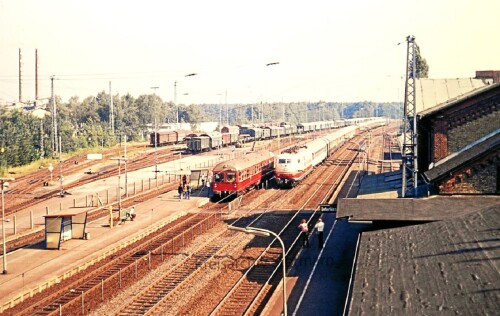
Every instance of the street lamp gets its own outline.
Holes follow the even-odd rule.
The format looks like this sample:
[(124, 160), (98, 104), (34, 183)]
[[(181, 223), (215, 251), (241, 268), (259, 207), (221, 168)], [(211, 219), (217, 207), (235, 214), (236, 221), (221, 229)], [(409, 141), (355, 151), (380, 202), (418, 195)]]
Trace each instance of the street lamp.
[[(285, 122), (285, 107), (283, 102), (282, 105), (282, 121)], [(279, 65), (281, 63), (277, 62), (270, 62), (272, 63), (268, 63), (267, 62), (266, 67), (269, 66)]]
[(230, 225), (227, 229), (243, 232), (247, 234), (251, 234), (257, 236), (268, 237), (271, 235), (275, 237), (279, 241), (281, 245), (283, 254), (282, 258), (283, 278), (282, 277), (283, 285), (283, 316), (287, 316), (287, 310), (286, 287), (286, 260), (285, 262), (286, 255), (286, 251), (285, 246), (281, 238), (275, 233), (269, 230), (253, 227), (249, 227), (251, 226), (245, 228), (232, 226)]
[[(174, 106), (176, 106), (176, 123), (179, 124), (179, 107), (177, 103), (177, 81), (174, 81)], [(184, 76), (187, 77), (195, 76), (198, 74), (196, 73), (191, 73)]]
[(2, 273), (7, 275), (7, 258), (6, 243), (5, 226), (4, 221), (5, 223), (5, 218), (4, 197), (4, 189), (9, 186), (7, 181), (13, 181), (16, 179), (12, 178), (0, 178), (1, 201), (2, 219), (2, 234), (3, 256), (3, 269)]
[(51, 162), (48, 167), (48, 171), (50, 172), (50, 180), (52, 183), (53, 179), (53, 172), (54, 168)]

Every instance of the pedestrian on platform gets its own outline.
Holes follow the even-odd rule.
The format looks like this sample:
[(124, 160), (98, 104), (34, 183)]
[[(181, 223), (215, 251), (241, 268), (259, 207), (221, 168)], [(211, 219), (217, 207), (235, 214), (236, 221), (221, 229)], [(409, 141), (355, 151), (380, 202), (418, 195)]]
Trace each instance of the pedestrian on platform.
[(136, 207), (132, 206), (129, 211), (128, 213), (128, 217), (129, 216), (131, 221), (135, 221), (134, 220), (136, 216), (135, 212), (135, 208)]
[(301, 222), (298, 227), (301, 232), (302, 245), (306, 247), (309, 247), (308, 236), (308, 227), (306, 219), (302, 219)]
[(212, 177), (210, 174), (207, 178), (207, 184), (206, 182), (208, 194), (209, 198), (211, 195), (211, 187)]
[(317, 231), (318, 241), (318, 246), (321, 250), (323, 247), (323, 239), (324, 223), (321, 218), (319, 218), (317, 223), (316, 223), (315, 227)]
[(183, 184), (182, 188), (183, 190), (183, 195), (184, 199), (187, 199), (187, 188), (186, 184)]
[(190, 199), (191, 191), (191, 187), (188, 183), (186, 186), (186, 196), (188, 200)]
[(178, 189), (179, 197), (179, 201), (181, 201), (183, 192), (183, 188), (182, 184), (179, 184)]
[(201, 190), (202, 192), (205, 186), (205, 177), (203, 174), (201, 177), (202, 186)]

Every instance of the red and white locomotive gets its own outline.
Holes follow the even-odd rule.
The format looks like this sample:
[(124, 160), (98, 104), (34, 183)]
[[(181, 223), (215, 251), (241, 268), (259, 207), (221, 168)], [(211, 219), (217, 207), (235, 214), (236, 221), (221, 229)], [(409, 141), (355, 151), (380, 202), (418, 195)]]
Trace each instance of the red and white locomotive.
[(233, 194), (237, 195), (245, 191), (258, 185), (273, 175), (275, 157), (273, 153), (269, 151), (258, 151), (249, 153), (241, 157), (220, 163), (213, 168), (213, 177), (211, 185), (212, 191), (216, 198), (227, 196)]
[(314, 167), (322, 162), (329, 156), (341, 145), (347, 140), (355, 136), (359, 129), (369, 129), (386, 124), (385, 119), (381, 118), (363, 118), (361, 119), (354, 119), (349, 122), (349, 126), (343, 127), (327, 135), (309, 142), (302, 146), (296, 146), (288, 149), (279, 154), (276, 158), (275, 177), (278, 186), (285, 187), (291, 187), (303, 179), (312, 171)]
[(287, 149), (277, 156), (275, 172), (275, 179), (278, 186), (285, 187), (291, 187), (307, 176), (313, 169), (317, 165), (324, 161), (337, 148), (347, 139), (352, 138), (355, 134), (358, 126), (349, 126), (337, 130), (334, 132), (325, 136), (311, 141), (301, 146), (297, 146)]

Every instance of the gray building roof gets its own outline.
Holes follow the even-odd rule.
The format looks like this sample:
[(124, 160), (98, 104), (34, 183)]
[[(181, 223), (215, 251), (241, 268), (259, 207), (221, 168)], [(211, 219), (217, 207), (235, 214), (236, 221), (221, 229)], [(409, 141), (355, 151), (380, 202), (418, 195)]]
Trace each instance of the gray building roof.
[(498, 261), (500, 257), (500, 245), (498, 233), (500, 229), (500, 207), (497, 205), (470, 215), (450, 220), (400, 228), (366, 232), (361, 235), (349, 314), (353, 315), (497, 315), (500, 308), (500, 282)]
[(397, 198), (383, 199), (379, 198), (367, 199), (359, 199), (353, 198), (339, 199), (337, 210), (337, 218), (347, 218), (351, 221), (435, 221), (444, 220), (472, 213), (493, 205), (500, 207), (500, 196), (458, 196), (434, 196), (427, 198)]
[(425, 113), (438, 105), (442, 106), (455, 101), (471, 93), (475, 93), (488, 86), (488, 83), (480, 79), (464, 78), (458, 78), (456, 79), (419, 79), (415, 81), (416, 112), (419, 114)]

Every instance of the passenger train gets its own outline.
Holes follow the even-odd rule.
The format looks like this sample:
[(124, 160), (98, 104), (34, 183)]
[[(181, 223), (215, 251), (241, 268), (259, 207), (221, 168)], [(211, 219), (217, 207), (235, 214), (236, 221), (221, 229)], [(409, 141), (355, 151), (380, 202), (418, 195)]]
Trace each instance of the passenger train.
[(252, 188), (257, 186), (264, 181), (272, 177), (274, 168), (274, 155), (272, 152), (264, 150), (265, 151), (251, 152), (241, 157), (220, 163), (213, 168), (213, 179), (211, 184), (211, 188), (215, 199), (221, 198), (233, 194), (238, 195)]
[(281, 187), (290, 187), (295, 185), (307, 176), (313, 169), (316, 166), (322, 162), (347, 140), (353, 137), (358, 132), (360, 128), (373, 128), (385, 124), (385, 120), (381, 119), (374, 119), (368, 121), (360, 122), (357, 124), (344, 127), (339, 129), (334, 132), (322, 137), (311, 141), (301, 146), (294, 146), (283, 151), (276, 157), (275, 178), (277, 185)]

